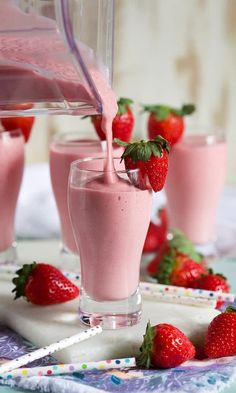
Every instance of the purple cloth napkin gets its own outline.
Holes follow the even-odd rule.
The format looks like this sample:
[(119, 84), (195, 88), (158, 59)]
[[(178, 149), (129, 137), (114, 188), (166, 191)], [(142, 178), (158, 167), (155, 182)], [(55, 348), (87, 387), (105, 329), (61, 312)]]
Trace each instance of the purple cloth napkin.
[[(0, 379), (0, 384), (6, 384), (20, 388), (52, 393), (91, 393), (106, 392), (113, 393), (117, 392), (132, 393), (140, 392), (167, 393), (194, 393), (219, 392), (236, 379), (236, 357), (228, 357), (215, 360), (203, 361), (190, 361), (175, 369), (163, 370), (118, 369), (99, 371), (76, 372), (70, 375), (43, 377), (33, 377), (23, 378), (19, 377), (5, 381)], [(32, 351), (37, 348), (13, 331), (5, 326), (0, 326), (0, 361), (3, 362), (15, 358), (28, 352)], [(50, 355), (44, 358), (31, 363), (29, 366), (40, 366), (57, 363)]]

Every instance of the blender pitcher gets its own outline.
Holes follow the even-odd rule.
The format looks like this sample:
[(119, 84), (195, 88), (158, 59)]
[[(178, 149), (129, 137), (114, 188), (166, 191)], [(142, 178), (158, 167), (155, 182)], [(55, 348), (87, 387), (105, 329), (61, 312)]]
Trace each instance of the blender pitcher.
[[(42, 113), (49, 114), (89, 115), (103, 112), (101, 99), (93, 81), (93, 72), (98, 72), (110, 84), (112, 77), (113, 45), (113, 22), (114, 0), (0, 0), (0, 117), (38, 115)], [(17, 104), (30, 103), (25, 110), (16, 109)]]

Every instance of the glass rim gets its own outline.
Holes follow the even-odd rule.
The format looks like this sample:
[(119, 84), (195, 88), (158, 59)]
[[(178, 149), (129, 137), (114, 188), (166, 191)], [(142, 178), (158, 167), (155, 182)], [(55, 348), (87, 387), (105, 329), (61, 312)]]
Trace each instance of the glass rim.
[[(80, 139), (77, 131), (72, 131), (68, 132), (64, 132), (56, 133), (52, 139), (52, 143), (53, 143), (64, 146), (74, 146), (78, 145), (83, 146), (94, 146), (106, 144), (106, 143), (105, 139), (104, 141), (97, 139), (90, 139), (82, 138)], [(68, 136), (69, 138), (70, 134), (78, 138), (76, 140), (64, 139), (65, 138)]]
[[(133, 173), (137, 173), (141, 170), (139, 168), (131, 169), (121, 169), (109, 171), (104, 171), (102, 168), (101, 170), (97, 169), (88, 169), (80, 168), (79, 169), (78, 164), (85, 162), (99, 160), (106, 160), (106, 158), (102, 157), (86, 157), (88, 158), (79, 159), (72, 162), (70, 166), (70, 171), (76, 170), (80, 172), (91, 173), (103, 174), (107, 172), (112, 173), (122, 174)], [(113, 157), (113, 160), (121, 160), (121, 158), (119, 157)]]
[(22, 136), (23, 138), (23, 134), (20, 128), (16, 129), (7, 131), (3, 130), (0, 130), (0, 139), (10, 138), (14, 136)]
[(181, 140), (181, 142), (186, 142), (191, 141), (192, 138), (193, 142), (195, 140), (203, 140), (205, 143), (205, 145), (213, 145), (218, 143), (225, 142), (226, 140), (225, 136), (222, 134), (217, 135), (217, 134), (212, 133), (208, 133), (200, 134), (202, 133), (196, 134), (191, 134), (186, 133)]

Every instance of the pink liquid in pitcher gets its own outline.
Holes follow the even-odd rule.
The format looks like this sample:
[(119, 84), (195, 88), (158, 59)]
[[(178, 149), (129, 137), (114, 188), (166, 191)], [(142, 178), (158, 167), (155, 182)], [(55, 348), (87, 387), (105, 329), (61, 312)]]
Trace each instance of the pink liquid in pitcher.
[(172, 150), (169, 159), (169, 170), (165, 187), (168, 203), (168, 207), (170, 219), (170, 226), (182, 230), (195, 244), (204, 244), (215, 240), (215, 235), (216, 213), (221, 193), (223, 189), (225, 179), (227, 158), (227, 149), (226, 142), (222, 139), (210, 135), (206, 136), (197, 135), (185, 137), (182, 142), (175, 145)]
[(22, 135), (14, 132), (0, 132), (0, 252), (7, 250), (11, 246), (14, 239), (14, 225), (16, 205), (20, 187), (23, 173), (24, 163), (24, 139)]

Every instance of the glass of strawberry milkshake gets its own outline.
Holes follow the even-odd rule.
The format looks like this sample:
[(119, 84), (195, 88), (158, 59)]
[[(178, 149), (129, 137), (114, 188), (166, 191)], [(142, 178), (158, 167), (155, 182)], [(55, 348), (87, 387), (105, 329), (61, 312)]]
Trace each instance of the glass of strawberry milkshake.
[(102, 328), (115, 329), (136, 324), (141, 318), (141, 298), (139, 290), (139, 279), (141, 255), (149, 223), (152, 204), (152, 191), (148, 189), (140, 189), (134, 185), (139, 177), (139, 169), (124, 170), (124, 164), (120, 163), (120, 159), (114, 159), (114, 170), (106, 172), (106, 158), (92, 158), (75, 161), (71, 166), (69, 185), (69, 210), (77, 247), (80, 253), (81, 265), (81, 290), (79, 312), (80, 321), (89, 325), (101, 324)]
[(225, 181), (227, 161), (227, 145), (224, 137), (220, 132), (192, 133), (187, 130), (187, 134), (181, 141), (173, 146), (169, 159), (169, 169), (165, 189), (167, 197), (170, 225), (173, 228), (177, 228), (184, 232), (189, 239), (197, 246), (199, 250), (205, 254), (214, 254), (217, 248), (216, 239), (216, 217), (218, 205)]
[(17, 201), (22, 179), (24, 166), (24, 138), (20, 130), (14, 130), (7, 132), (0, 132), (0, 264), (4, 263), (13, 262), (17, 260), (14, 228), (15, 214)]
[[(61, 229), (61, 237), (62, 241), (61, 252), (62, 256), (65, 258), (67, 263), (71, 262), (75, 262), (73, 255), (78, 259), (78, 253), (71, 225), (68, 208), (67, 193), (69, 175), (71, 162), (88, 157), (105, 157), (107, 149), (106, 146), (106, 141), (102, 141), (94, 139), (78, 139), (78, 133), (74, 132), (66, 132), (68, 133), (63, 133), (56, 136), (50, 145), (50, 171), (52, 187), (56, 202), (60, 219)], [(116, 148), (114, 146), (114, 154), (121, 155), (123, 150), (120, 147)], [(74, 267), (78, 268), (77, 263)]]

